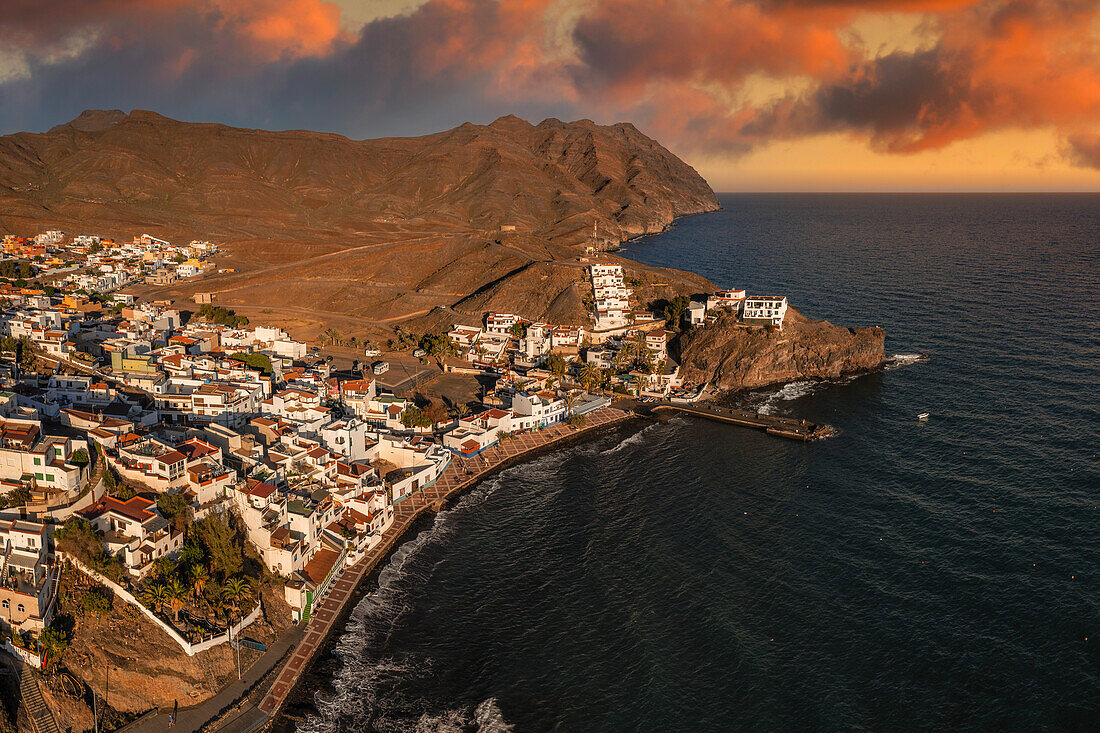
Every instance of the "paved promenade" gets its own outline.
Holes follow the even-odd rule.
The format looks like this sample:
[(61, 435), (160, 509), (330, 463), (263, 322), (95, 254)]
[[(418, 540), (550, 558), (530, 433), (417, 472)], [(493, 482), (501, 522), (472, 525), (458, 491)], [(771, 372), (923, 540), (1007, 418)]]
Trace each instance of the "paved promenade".
[(436, 482), (396, 504), (394, 524), (383, 536), (382, 542), (356, 564), (341, 571), (328, 594), (306, 626), (299, 642), (257, 708), (246, 709), (219, 729), (224, 733), (250, 730), (275, 714), (285, 702), (301, 675), (306, 671), (363, 578), (369, 574), (400, 540), (411, 525), (421, 514), (439, 507), (441, 503), (461, 492), (501, 466), (525, 454), (587, 431), (622, 421), (631, 415), (617, 408), (606, 407), (585, 416), (585, 427), (579, 430), (564, 423), (516, 436), (472, 458), (456, 457)]

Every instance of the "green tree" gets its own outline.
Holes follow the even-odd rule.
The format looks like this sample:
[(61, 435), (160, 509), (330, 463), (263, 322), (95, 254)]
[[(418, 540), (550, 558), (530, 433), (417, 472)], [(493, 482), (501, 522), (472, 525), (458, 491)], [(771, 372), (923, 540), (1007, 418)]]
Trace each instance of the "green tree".
[(219, 306), (215, 306), (208, 303), (201, 306), (199, 312), (200, 317), (211, 323), (227, 326), (231, 328), (239, 328), (249, 325), (249, 320), (247, 317), (238, 315), (232, 310)]
[(682, 317), (684, 312), (690, 303), (690, 299), (682, 295), (677, 295), (664, 307), (664, 313), (668, 328), (672, 330), (680, 330), (682, 327)]
[(197, 599), (202, 598), (206, 587), (209, 582), (209, 575), (204, 567), (200, 565), (194, 565), (190, 572), (190, 577), (193, 595)]
[(565, 373), (567, 369), (567, 363), (563, 356), (556, 352), (552, 352), (548, 357), (546, 361), (546, 368), (554, 377), (560, 379)]
[(90, 461), (90, 457), (86, 449), (80, 448), (73, 452), (69, 458), (69, 462), (75, 465), (82, 467), (88, 465)]
[(175, 530), (181, 532), (185, 531), (191, 523), (191, 517), (192, 513), (190, 505), (186, 498), (181, 494), (175, 493), (162, 493), (157, 496), (157, 507), (160, 512), (172, 525)]
[(431, 418), (420, 408), (414, 405), (410, 405), (401, 413), (400, 420), (404, 426), (409, 428), (416, 427), (429, 427), (433, 424)]
[(26, 505), (30, 501), (31, 493), (29, 489), (25, 486), (20, 486), (10, 491), (7, 495), (8, 505), (13, 507)]
[(578, 399), (573, 393), (567, 393), (564, 398), (564, 402), (566, 409), (566, 415), (572, 417), (574, 409), (578, 403)]
[(214, 513), (195, 523), (192, 528), (198, 542), (203, 548), (215, 574), (223, 578), (232, 576), (240, 572), (243, 566), (243, 555), (234, 530), (220, 514)]
[(57, 663), (64, 654), (68, 647), (70, 639), (68, 633), (55, 623), (44, 629), (39, 638), (39, 645), (48, 652), (49, 664), (52, 666)]
[(527, 329), (527, 324), (521, 322), (517, 322), (510, 327), (510, 334), (517, 339), (522, 339), (526, 337)]
[(249, 353), (239, 352), (231, 355), (232, 359), (239, 361), (252, 368), (256, 369), (260, 369), (265, 376), (270, 376), (273, 372), (273, 366), (269, 356), (261, 353)]
[(34, 269), (27, 261), (17, 260), (2, 260), (0, 263), (0, 277), (11, 279), (25, 279), (34, 277)]
[(419, 340), (419, 347), (425, 350), (430, 356), (441, 359), (450, 356), (455, 356), (458, 352), (458, 348), (447, 333), (432, 335), (426, 334)]

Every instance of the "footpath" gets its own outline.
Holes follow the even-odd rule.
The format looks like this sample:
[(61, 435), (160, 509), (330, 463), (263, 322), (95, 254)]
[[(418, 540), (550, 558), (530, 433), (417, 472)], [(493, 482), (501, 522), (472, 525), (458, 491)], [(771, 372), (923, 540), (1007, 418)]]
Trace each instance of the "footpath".
[[(585, 415), (585, 427), (577, 428), (561, 423), (536, 431), (519, 434), (471, 458), (455, 457), (437, 481), (395, 504), (394, 522), (377, 545), (354, 565), (340, 569), (328, 593), (305, 626), (290, 627), (243, 675), (243, 679), (228, 686), (213, 697), (194, 707), (180, 709), (173, 732), (186, 733), (197, 731), (240, 699), (284, 657), (288, 649), (294, 647), (264, 697), (254, 706), (246, 703), (238, 713), (217, 728), (218, 733), (252, 733), (275, 716), (328, 638), (358, 586), (390, 552), (420, 515), (441, 510), (447, 500), (462, 492), (491, 473), (514, 462), (525, 454), (542, 449), (550, 445), (624, 420), (632, 414), (613, 407), (605, 407)], [(126, 729), (126, 733), (164, 733), (169, 715), (162, 713), (141, 720), (139, 724)]]

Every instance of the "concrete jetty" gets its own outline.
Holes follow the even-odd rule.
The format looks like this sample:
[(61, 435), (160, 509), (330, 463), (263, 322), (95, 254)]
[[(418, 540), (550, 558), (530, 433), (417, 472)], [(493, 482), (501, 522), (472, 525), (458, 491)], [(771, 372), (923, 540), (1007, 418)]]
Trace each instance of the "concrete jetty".
[(667, 411), (675, 411), (721, 422), (763, 430), (770, 435), (805, 441), (820, 439), (835, 434), (833, 428), (803, 420), (767, 415), (760, 413), (713, 406), (705, 406), (667, 402), (660, 402), (650, 406), (650, 412)]

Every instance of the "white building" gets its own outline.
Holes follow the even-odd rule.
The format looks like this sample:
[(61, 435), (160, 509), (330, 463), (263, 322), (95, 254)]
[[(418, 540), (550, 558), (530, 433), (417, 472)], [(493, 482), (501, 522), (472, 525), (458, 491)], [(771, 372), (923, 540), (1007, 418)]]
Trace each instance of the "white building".
[(527, 430), (543, 428), (564, 420), (566, 416), (566, 409), (565, 402), (554, 394), (550, 392), (528, 393), (520, 392), (513, 395), (511, 406), (513, 414), (511, 421), (514, 430)]
[(728, 289), (726, 290), (720, 290), (708, 297), (707, 302), (707, 310), (718, 308), (727, 308), (736, 313), (740, 312), (746, 298), (746, 291), (742, 289)]
[(510, 336), (512, 327), (523, 321), (518, 315), (507, 313), (489, 313), (486, 319), (486, 324), (485, 333), (503, 336)]
[(684, 311), (683, 318), (689, 325), (694, 326), (700, 325), (704, 322), (706, 314), (707, 306), (705, 302), (696, 301), (692, 300)]
[(760, 323), (782, 327), (788, 305), (786, 297), (768, 296), (752, 296), (745, 299), (742, 315), (744, 321), (749, 322)]
[(13, 630), (38, 632), (50, 623), (56, 591), (56, 583), (59, 572), (51, 562), (47, 528), (42, 524), (20, 520), (0, 522), (0, 627), (9, 632)]

